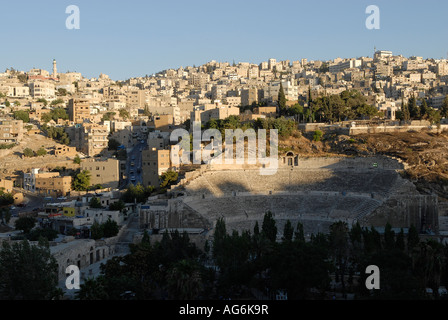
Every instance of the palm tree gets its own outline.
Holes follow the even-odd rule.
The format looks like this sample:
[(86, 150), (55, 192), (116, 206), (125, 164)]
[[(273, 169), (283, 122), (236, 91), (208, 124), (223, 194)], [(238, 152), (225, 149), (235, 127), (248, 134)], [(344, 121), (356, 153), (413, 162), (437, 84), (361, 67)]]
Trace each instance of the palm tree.
[(169, 271), (167, 277), (167, 281), (168, 289), (171, 295), (174, 299), (187, 300), (192, 300), (197, 298), (203, 287), (202, 278), (201, 273), (198, 266), (194, 261), (188, 260), (182, 260), (174, 264), (174, 265)]
[(421, 242), (414, 248), (412, 256), (413, 268), (422, 280), (423, 285), (432, 289), (436, 299), (440, 296), (438, 292), (440, 285), (443, 267), (445, 262), (444, 249), (443, 245), (433, 240), (428, 240), (425, 242)]

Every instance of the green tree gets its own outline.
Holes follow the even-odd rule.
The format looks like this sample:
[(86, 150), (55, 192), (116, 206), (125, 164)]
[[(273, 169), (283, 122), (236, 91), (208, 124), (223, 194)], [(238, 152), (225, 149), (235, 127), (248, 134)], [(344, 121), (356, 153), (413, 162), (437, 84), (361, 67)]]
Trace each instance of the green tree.
[(409, 107), (409, 105), (404, 103), (404, 99), (402, 95), (401, 104), (401, 112), (403, 120), (404, 121), (406, 122), (410, 120), (411, 118)]
[(23, 151), (23, 155), (26, 157), (34, 157), (35, 155), (34, 151), (33, 150), (29, 148), (25, 148)]
[(19, 74), (17, 77), (18, 80), (22, 83), (26, 83), (28, 80), (28, 76), (25, 74)]
[(320, 130), (316, 130), (314, 133), (313, 137), (313, 141), (317, 142), (321, 141), (323, 134), (324, 133)]
[(385, 228), (384, 239), (385, 244), (385, 248), (389, 249), (393, 249), (395, 246), (395, 233), (392, 229), (392, 227), (390, 223), (387, 223)]
[(36, 156), (43, 156), (47, 155), (47, 152), (45, 148), (42, 147), (38, 149), (36, 153)]
[(197, 263), (190, 260), (182, 260), (177, 262), (172, 266), (168, 272), (167, 278), (168, 288), (170, 294), (173, 299), (182, 300), (192, 300), (197, 299), (199, 294), (202, 290), (203, 287), (202, 282), (202, 278), (199, 266), (198, 267)]
[(49, 300), (54, 298), (60, 293), (57, 289), (58, 281), (58, 269), (56, 261), (50, 251), (48, 243), (41, 239), (37, 245), (32, 245), (26, 240), (12, 244), (6, 241), (2, 241), (2, 248), (0, 252), (0, 298), (8, 300)]
[(58, 88), (57, 93), (58, 96), (67, 96), (68, 93), (66, 89), (64, 88)]
[(42, 103), (43, 103), (44, 106), (47, 106), (48, 105), (48, 101), (47, 100), (43, 98), (39, 98), (37, 101), (37, 102)]
[(53, 100), (50, 104), (52, 106), (56, 106), (60, 104), (63, 104), (64, 102), (64, 100), (60, 99), (55, 99), (57, 100)]
[(305, 242), (304, 228), (302, 223), (300, 221), (297, 223), (296, 230), (294, 233), (294, 240), (297, 242)]
[(14, 119), (18, 120), (22, 120), (25, 123), (30, 123), (29, 112), (23, 110), (19, 110), (14, 112)]
[(130, 116), (129, 112), (125, 109), (120, 109), (119, 112), (119, 116), (125, 120), (130, 118)]
[(80, 284), (80, 290), (76, 294), (76, 298), (79, 300), (108, 300), (109, 298), (106, 281), (104, 275), (101, 275), (96, 278), (89, 278), (84, 281), (84, 283)]
[(227, 233), (226, 226), (225, 222), (223, 218), (219, 218), (216, 223), (214, 230), (213, 245), (213, 258), (217, 261), (218, 265), (221, 265), (222, 261), (222, 257), (225, 253), (225, 241), (227, 237)]
[(331, 252), (336, 268), (336, 281), (341, 282), (342, 288), (343, 293), (345, 294), (346, 287), (345, 282), (345, 277), (349, 259), (349, 231), (347, 223), (342, 221), (331, 224), (330, 229), (329, 240), (331, 248), (330, 247)]
[(413, 265), (418, 277), (422, 282), (422, 286), (431, 288), (436, 299), (440, 298), (438, 293), (441, 282), (442, 273), (445, 262), (444, 245), (432, 239), (429, 239), (424, 242), (420, 242), (414, 249), (412, 255)]
[(286, 97), (285, 95), (283, 86), (281, 82), (280, 83), (280, 87), (278, 97), (278, 103), (281, 115), (285, 115), (286, 113)]
[(444, 100), (440, 111), (440, 114), (442, 118), (448, 118), (448, 95), (447, 95)]
[(134, 185), (131, 184), (123, 194), (121, 198), (121, 200), (125, 202), (126, 203), (134, 203), (135, 201), (138, 203), (145, 203), (148, 198), (154, 191), (154, 187), (150, 186), (144, 187), (144, 186), (140, 184)]
[(125, 204), (121, 199), (118, 201), (114, 202), (109, 205), (109, 210), (114, 211), (121, 211), (125, 208)]
[(41, 238), (45, 238), (48, 241), (52, 241), (57, 238), (58, 234), (59, 233), (55, 230), (50, 228), (36, 228), (29, 232), (28, 236), (27, 234), (27, 239), (30, 241), (37, 241)]
[(97, 209), (102, 208), (102, 205), (100, 199), (96, 197), (94, 197), (90, 200), (89, 205), (91, 208), (95, 208)]
[(104, 235), (102, 226), (95, 220), (90, 229), (90, 237), (95, 240), (97, 240), (103, 238)]
[(85, 191), (89, 188), (90, 184), (90, 180), (91, 176), (89, 171), (88, 170), (84, 170), (75, 175), (75, 176), (72, 183), (73, 185), (73, 189), (76, 191)]
[(115, 112), (108, 112), (104, 114), (102, 118), (102, 121), (109, 121), (113, 120), (113, 119), (116, 114)]
[(108, 144), (108, 150), (110, 150), (117, 151), (121, 144), (115, 139), (109, 139)]
[(405, 241), (404, 230), (401, 228), (400, 232), (397, 234), (395, 246), (399, 250), (404, 252), (405, 248)]
[(119, 230), (119, 226), (118, 226), (117, 222), (110, 219), (109, 219), (104, 223), (102, 224), (103, 234), (104, 237), (107, 238), (114, 237), (118, 234)]
[(407, 242), (408, 252), (411, 253), (414, 248), (419, 244), (420, 240), (419, 234), (416, 227), (413, 225), (410, 226), (408, 233)]
[(294, 233), (294, 228), (293, 228), (290, 220), (286, 220), (288, 221), (285, 223), (282, 240), (285, 241), (292, 241)]
[[(1, 224), (8, 224), (10, 220), (11, 216), (11, 215), (10, 211), (8, 207), (3, 207), (5, 208), (0, 208), (0, 218)], [(2, 202), (0, 199), (0, 205), (2, 205), (1, 202)]]
[(277, 230), (276, 223), (271, 212), (269, 210), (264, 216), (261, 233), (265, 238), (272, 242), (276, 242), (277, 236)]
[(160, 188), (163, 189), (168, 189), (168, 188), (176, 183), (177, 183), (178, 177), (178, 173), (174, 171), (170, 170), (168, 170), (168, 171), (162, 174), (161, 179), (162, 183), (161, 181)]
[(408, 107), (411, 120), (412, 119), (420, 119), (420, 111), (418, 106), (417, 105), (417, 101), (414, 95), (413, 95), (409, 98), (408, 103)]
[(427, 103), (426, 99), (422, 98), (421, 101), (420, 112), (419, 114), (421, 119), (427, 119), (430, 117), (431, 111), (432, 108), (429, 107)]
[(73, 162), (76, 164), (80, 164), (81, 163), (81, 159), (78, 154), (77, 154), (74, 159)]
[[(10, 205), (14, 203), (14, 196), (10, 193), (5, 193), (1, 188), (0, 191), (0, 206), (6, 206)], [(10, 210), (8, 208), (4, 208), (6, 211), (6, 209)]]
[(33, 217), (27, 216), (26, 216), (18, 218), (15, 222), (15, 227), (18, 231), (19, 230), (23, 231), (23, 233), (28, 234), (34, 227), (36, 223), (36, 219)]

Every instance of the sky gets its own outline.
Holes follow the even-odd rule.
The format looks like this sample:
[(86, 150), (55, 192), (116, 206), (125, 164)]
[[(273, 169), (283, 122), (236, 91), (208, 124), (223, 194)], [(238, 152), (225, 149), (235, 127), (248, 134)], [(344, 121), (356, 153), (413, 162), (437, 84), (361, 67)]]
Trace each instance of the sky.
[[(316, 0), (312, 1), (294, 0), (229, 0), (225, 1), (209, 0), (128, 0), (124, 1), (84, 0), (28, 0), (2, 2), (2, 17), (0, 21), (0, 72), (11, 67), (26, 72), (33, 68), (41, 68), (51, 72), (53, 59), (57, 60), (58, 72), (77, 71), (87, 78), (98, 77), (100, 73), (108, 74), (114, 81), (153, 74), (166, 69), (201, 65), (213, 60), (220, 62), (248, 62), (258, 64), (271, 58), (279, 60), (331, 60), (337, 58), (373, 57), (375, 47), (379, 50), (389, 50), (398, 55), (440, 59), (448, 56), (448, 20), (445, 16), (448, 9), (448, 1), (438, 0), (417, 1), (413, 0)], [(70, 14), (65, 11), (69, 5), (77, 5), (80, 13), (80, 29), (66, 29), (66, 21)], [(370, 4), (379, 7), (380, 29), (369, 30), (366, 26), (366, 21), (371, 14), (365, 11)]]

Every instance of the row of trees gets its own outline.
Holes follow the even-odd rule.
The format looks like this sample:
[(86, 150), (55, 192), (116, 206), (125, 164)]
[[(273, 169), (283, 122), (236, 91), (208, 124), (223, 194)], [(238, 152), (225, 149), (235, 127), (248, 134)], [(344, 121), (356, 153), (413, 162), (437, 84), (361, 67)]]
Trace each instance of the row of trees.
[[(298, 103), (291, 107), (287, 107), (287, 102), (282, 84), (281, 83), (278, 98), (278, 103), (280, 111), (280, 115), (287, 116), (295, 116), (307, 122), (322, 121), (331, 123), (344, 120), (370, 119), (374, 117), (380, 116), (380, 114), (374, 106), (368, 104), (366, 99), (358, 90), (348, 90), (344, 91), (338, 95), (324, 95), (313, 99), (310, 88), (308, 95), (308, 106), (306, 109)], [(425, 98), (421, 99), (420, 107), (417, 103), (417, 97), (411, 96), (406, 104), (402, 99), (402, 105), (401, 110), (396, 114), (397, 119), (406, 121), (413, 120), (427, 120), (433, 123), (440, 123), (441, 118), (448, 118), (448, 96), (446, 97), (440, 110), (429, 107)]]
[(86, 280), (78, 294), (78, 298), (82, 300), (119, 300), (131, 298), (124, 293), (132, 292), (132, 299), (175, 299), (188, 300), (197, 298), (207, 290), (204, 279), (212, 280), (213, 276), (201, 263), (201, 252), (190, 240), (187, 234), (181, 234), (177, 232), (165, 233), (160, 241), (151, 244), (150, 237), (146, 232), (140, 244), (130, 246), (131, 253), (123, 257), (114, 257), (101, 266), (101, 275), (93, 279)]
[(304, 108), (303, 112), (301, 115), (305, 122), (312, 122), (316, 121), (333, 123), (339, 121), (347, 120), (368, 119), (379, 115), (377, 109), (373, 106), (368, 104), (366, 99), (358, 90), (348, 90), (344, 91), (339, 94), (322, 96), (312, 99), (311, 90), (309, 90), (308, 104), (308, 108)]
[(225, 137), (225, 129), (231, 129), (233, 130), (240, 129), (243, 131), (250, 129), (258, 130), (259, 129), (264, 129), (268, 130), (273, 129), (277, 129), (280, 136), (286, 137), (291, 135), (295, 131), (296, 127), (294, 120), (287, 119), (284, 117), (276, 118), (260, 118), (252, 122), (242, 122), (238, 116), (231, 116), (227, 118), (219, 120), (217, 119), (212, 119), (205, 124), (205, 129), (218, 129), (221, 133), (222, 137)]
[(38, 151), (33, 151), (32, 149), (27, 147), (23, 150), (23, 154), (24, 156), (29, 158), (30, 157), (34, 157), (43, 156), (47, 155), (47, 153), (46, 149), (42, 147), (37, 150)]
[(68, 120), (69, 119), (69, 115), (67, 113), (65, 108), (56, 108), (49, 111), (51, 112), (45, 113), (41, 116), (41, 120), (45, 123), (47, 123), (51, 121), (52, 120), (56, 122), (58, 121), (58, 119), (64, 120)]
[[(212, 244), (206, 242), (202, 251), (191, 242), (187, 234), (165, 233), (160, 241), (150, 241), (150, 236), (146, 232), (141, 243), (131, 246), (131, 253), (125, 257), (115, 258), (103, 265), (100, 277), (86, 281), (79, 293), (79, 299), (124, 299), (123, 292), (132, 292), (133, 299), (194, 299), (247, 298), (254, 292), (265, 294), (286, 291), (289, 299), (325, 298), (327, 293), (333, 291), (332, 282), (337, 284), (339, 291), (345, 294), (352, 292), (360, 299), (426, 299), (425, 288), (432, 288), (436, 293), (440, 285), (448, 282), (447, 247), (434, 240), (421, 241), (416, 229), (412, 227), (406, 236), (403, 230), (396, 234), (388, 223), (382, 236), (375, 228), (363, 228), (358, 224), (351, 228), (344, 222), (338, 222), (331, 225), (329, 234), (313, 234), (309, 240), (305, 240), (303, 225), (299, 223), (295, 227), (289, 221), (285, 224), (281, 239), (273, 215), (269, 212), (265, 214), (261, 227), (257, 223), (252, 231), (228, 232), (223, 218), (217, 221)], [(366, 268), (370, 265), (377, 265), (381, 271), (381, 290), (371, 292), (365, 288)], [(209, 265), (214, 265), (218, 268), (216, 273)]]
[(54, 140), (62, 144), (69, 145), (70, 143), (70, 139), (68, 135), (63, 127), (56, 127), (48, 126), (44, 124), (41, 129), (49, 138)]
[[(434, 240), (421, 240), (416, 229), (412, 227), (406, 236), (402, 229), (397, 233), (387, 224), (383, 235), (373, 228), (363, 228), (358, 224), (350, 228), (344, 221), (331, 224), (329, 233), (312, 235), (309, 241), (305, 239), (303, 225), (299, 222), (295, 227), (288, 221), (279, 240), (276, 222), (270, 211), (264, 217), (261, 227), (257, 223), (252, 231), (228, 232), (224, 220), (217, 220), (212, 246), (207, 241), (202, 251), (191, 241), (186, 233), (164, 233), (160, 241), (151, 241), (151, 236), (145, 233), (141, 242), (130, 246), (130, 254), (113, 258), (101, 266), (101, 275), (94, 279), (87, 279), (79, 291), (78, 298), (83, 300), (156, 299), (178, 299), (182, 300), (232, 298), (247, 298), (251, 292), (274, 293), (280, 290), (287, 291), (289, 300), (325, 297), (326, 292), (333, 290), (331, 279), (336, 282), (342, 293), (354, 292), (361, 299), (426, 299), (425, 288), (432, 288), (437, 297), (439, 286), (448, 283), (447, 247)], [(0, 253), (0, 297), (6, 299), (49, 299), (57, 297), (60, 293), (56, 290), (57, 280), (57, 266), (49, 250), (48, 243), (44, 237), (40, 237), (39, 245), (31, 246), (26, 240), (12, 244), (4, 241)], [(368, 291), (364, 284), (367, 276), (364, 271), (368, 265), (377, 265), (381, 272), (381, 290)], [(103, 227), (95, 226), (105, 232), (107, 223), (114, 228), (108, 221)], [(209, 267), (210, 263), (218, 266), (218, 272)]]
[(422, 98), (420, 102), (420, 106), (418, 106), (416, 97), (414, 95), (409, 98), (408, 103), (404, 103), (404, 99), (402, 99), (402, 104), (401, 109), (396, 115), (397, 119), (404, 121), (417, 120), (427, 120), (434, 124), (440, 123), (441, 119), (448, 117), (448, 95), (445, 99), (441, 110), (437, 110), (433, 108), (428, 106), (426, 99)]

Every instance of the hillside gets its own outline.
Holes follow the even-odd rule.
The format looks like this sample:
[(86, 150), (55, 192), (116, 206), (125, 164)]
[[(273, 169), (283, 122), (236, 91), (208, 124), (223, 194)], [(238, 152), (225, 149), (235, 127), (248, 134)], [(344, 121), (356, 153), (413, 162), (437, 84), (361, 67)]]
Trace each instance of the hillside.
[(279, 142), (279, 152), (292, 151), (298, 153), (301, 157), (314, 156), (360, 156), (385, 155), (399, 158), (406, 164), (405, 177), (412, 181), (422, 194), (437, 193), (441, 202), (448, 202), (448, 133), (435, 134), (426, 132), (409, 132), (407, 133), (391, 133), (356, 135), (352, 137), (334, 134), (325, 134), (321, 142), (314, 142), (312, 134), (305, 134), (301, 137), (290, 137)]

